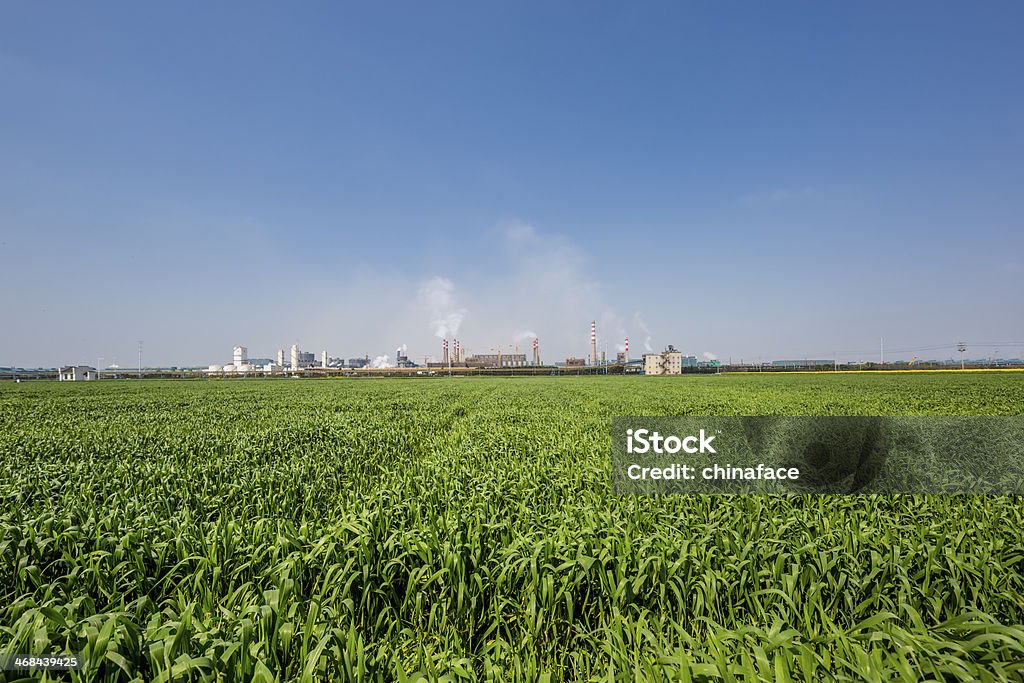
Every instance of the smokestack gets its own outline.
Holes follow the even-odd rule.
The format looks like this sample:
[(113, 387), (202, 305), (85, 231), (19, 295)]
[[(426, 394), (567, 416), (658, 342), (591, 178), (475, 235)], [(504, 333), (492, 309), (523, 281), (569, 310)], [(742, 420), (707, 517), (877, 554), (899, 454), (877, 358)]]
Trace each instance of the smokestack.
[(629, 340), (628, 335), (625, 339), (625, 345), (624, 352), (625, 362), (628, 363), (629, 361)]
[(299, 363), (298, 358), (299, 352), (297, 344), (293, 344), (290, 349), (291, 353), (291, 370), (298, 370)]
[(591, 330), (591, 353), (590, 357), (591, 361), (591, 365), (597, 365), (597, 358), (596, 335), (596, 321), (592, 321)]
[(461, 362), (461, 348), (460, 343), (458, 339), (454, 339), (454, 358), (453, 362), (457, 364)]
[(323, 350), (321, 354), (321, 367), (323, 368), (327, 368), (328, 366), (328, 360), (327, 351)]
[(535, 338), (533, 342), (533, 366), (540, 366), (539, 347), (539, 339)]
[(443, 338), (442, 349), (442, 362), (445, 366), (449, 364), (449, 353), (448, 340)]

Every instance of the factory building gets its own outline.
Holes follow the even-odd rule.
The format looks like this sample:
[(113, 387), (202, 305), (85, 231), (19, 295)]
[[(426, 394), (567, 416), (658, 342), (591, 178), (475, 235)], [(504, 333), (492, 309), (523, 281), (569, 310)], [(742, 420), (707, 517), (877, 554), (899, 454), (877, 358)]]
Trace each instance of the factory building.
[(586, 359), (582, 358), (572, 357), (567, 357), (564, 364), (567, 367), (585, 367), (587, 364)]
[(247, 372), (262, 370), (264, 364), (269, 363), (269, 359), (248, 359), (248, 348), (240, 345), (233, 347), (232, 352), (233, 362), (225, 365), (217, 364), (210, 364), (205, 372), (220, 374), (220, 373)]
[(627, 336), (624, 341), (624, 350), (616, 354), (616, 362), (622, 364), (629, 364), (629, 337)]
[(341, 367), (344, 363), (339, 359), (328, 358), (326, 351), (322, 351), (319, 360), (313, 352), (301, 352), (297, 345), (292, 345), (290, 351), (290, 363), (286, 363), (285, 349), (278, 349), (276, 353), (276, 359), (266, 358), (249, 358), (247, 348), (239, 345), (232, 348), (233, 362), (228, 364), (212, 364), (204, 371), (211, 374), (246, 373), (257, 372), (272, 373), (319, 367)]
[(805, 359), (801, 360), (793, 359), (788, 359), (784, 360), (774, 360), (770, 362), (770, 366), (775, 367), (798, 368), (811, 368), (819, 366), (834, 366), (835, 361), (827, 359)]
[(88, 366), (67, 366), (59, 368), (59, 381), (90, 381), (98, 379), (98, 374), (95, 368)]
[(651, 353), (643, 355), (644, 367), (644, 374), (649, 375), (679, 375), (682, 371), (682, 353), (677, 350), (670, 344), (666, 350), (660, 353)]
[(521, 353), (499, 354), (480, 354), (468, 356), (465, 360), (466, 367), (487, 368), (500, 368), (523, 367), (527, 366), (527, 362), (526, 355)]

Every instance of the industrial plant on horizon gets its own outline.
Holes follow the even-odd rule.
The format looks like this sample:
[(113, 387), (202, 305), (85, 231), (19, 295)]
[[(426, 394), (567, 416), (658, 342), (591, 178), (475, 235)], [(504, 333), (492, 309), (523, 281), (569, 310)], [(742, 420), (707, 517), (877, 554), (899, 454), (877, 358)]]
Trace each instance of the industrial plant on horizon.
[(520, 351), (518, 343), (510, 345), (507, 352), (499, 345), (487, 353), (470, 353), (458, 337), (442, 333), (456, 331), (457, 325), (442, 327), (436, 332), (440, 343), (440, 356), (423, 355), (422, 362), (413, 361), (405, 344), (397, 347), (393, 358), (389, 355), (342, 358), (329, 356), (326, 348), (317, 353), (301, 350), (297, 343), (291, 345), (287, 356), (284, 348), (276, 350), (276, 358), (250, 358), (246, 346), (233, 347), (231, 362), (203, 367), (143, 368), (141, 341), (137, 370), (112, 365), (101, 370), (89, 365), (69, 365), (48, 369), (0, 368), (0, 373), (10, 374), (10, 379), (57, 379), (61, 381), (90, 381), (103, 378), (156, 376), (193, 377), (197, 374), (218, 377), (339, 375), (354, 372), (372, 373), (381, 371), (410, 372), (421, 375), (490, 373), (505, 374), (609, 374), (676, 375), (690, 373), (720, 372), (724, 368), (743, 371), (764, 371), (806, 369), (818, 370), (856, 367), (883, 368), (942, 369), (952, 365), (961, 367), (1024, 367), (1022, 359), (1003, 359), (967, 360), (964, 355), (967, 345), (960, 341), (956, 346), (961, 356), (958, 361), (922, 360), (916, 355), (908, 361), (884, 361), (881, 352), (877, 363), (863, 360), (854, 362), (809, 358), (733, 363), (731, 358), (725, 366), (707, 351), (700, 357), (685, 354), (672, 345), (657, 353), (650, 349), (649, 338), (643, 342), (648, 351), (638, 359), (630, 358), (630, 341), (627, 335), (612, 360), (605, 351), (598, 351), (597, 321), (591, 321), (589, 351), (585, 356), (571, 356), (553, 363), (544, 363), (541, 358), (539, 336), (531, 331), (518, 335), (516, 340), (529, 340), (532, 352), (530, 356)]
[[(655, 375), (681, 374), (684, 368), (697, 367), (701, 365), (696, 356), (685, 356), (670, 345), (661, 353), (645, 353), (639, 361), (629, 358), (629, 338), (625, 337), (620, 351), (616, 353), (614, 360), (609, 360), (605, 351), (598, 353), (597, 321), (592, 321), (590, 328), (590, 353), (585, 357), (570, 356), (561, 362), (546, 365), (541, 361), (539, 336), (529, 333), (523, 336), (531, 340), (532, 356), (520, 352), (518, 342), (512, 346), (510, 352), (506, 352), (499, 346), (486, 353), (469, 354), (457, 337), (441, 338), (440, 359), (424, 356), (422, 364), (411, 360), (404, 344), (396, 350), (393, 361), (388, 355), (371, 359), (369, 355), (347, 359), (329, 356), (326, 350), (321, 351), (318, 359), (314, 353), (302, 351), (296, 343), (292, 345), (287, 360), (284, 348), (277, 351), (276, 359), (248, 359), (248, 349), (243, 346), (234, 346), (232, 362), (227, 364), (210, 364), (204, 373), (216, 375), (247, 374), (276, 374), (306, 371), (397, 369), (424, 369), (429, 371), (469, 369), (492, 370), (524, 368), (593, 368), (619, 366), (633, 372)], [(712, 361), (703, 364), (718, 364)]]

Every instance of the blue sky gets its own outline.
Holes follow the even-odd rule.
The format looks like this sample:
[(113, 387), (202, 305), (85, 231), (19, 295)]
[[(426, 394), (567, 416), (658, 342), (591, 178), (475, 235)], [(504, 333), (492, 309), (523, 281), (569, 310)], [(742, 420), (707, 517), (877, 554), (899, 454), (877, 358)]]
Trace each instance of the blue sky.
[(0, 364), (133, 363), (139, 338), (153, 364), (201, 364), (227, 361), (235, 343), (262, 357), (291, 344), (340, 356), (391, 355), (403, 343), (415, 359), (438, 352), (437, 320), (456, 320), (464, 346), (482, 353), (537, 333), (546, 361), (586, 354), (591, 318), (610, 354), (628, 333), (634, 354), (671, 343), (690, 353), (749, 360), (788, 357), (874, 358), (880, 336), (893, 351), (974, 341), (979, 354), (1024, 355), (1024, 198), (1021, 4), (883, 3), (326, 3), (278, 4), (6, 3), (0, 11), (0, 302), (6, 314), (0, 333)]

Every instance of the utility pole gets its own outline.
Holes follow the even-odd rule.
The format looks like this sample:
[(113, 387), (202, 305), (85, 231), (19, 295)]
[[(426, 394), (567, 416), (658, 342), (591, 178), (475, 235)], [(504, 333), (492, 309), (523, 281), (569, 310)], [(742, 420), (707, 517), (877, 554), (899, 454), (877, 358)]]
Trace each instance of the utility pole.
[(142, 369), (143, 347), (143, 341), (139, 339), (138, 346), (138, 359), (139, 357), (138, 365), (138, 375), (141, 380), (142, 376)]
[(880, 338), (880, 365), (884, 365), (884, 338)]
[(966, 350), (966, 344), (963, 342), (959, 342), (957, 348), (960, 353), (961, 357), (961, 370), (965, 370), (964, 354)]

